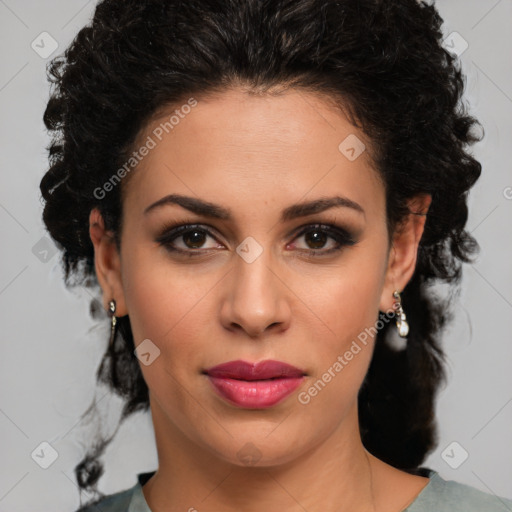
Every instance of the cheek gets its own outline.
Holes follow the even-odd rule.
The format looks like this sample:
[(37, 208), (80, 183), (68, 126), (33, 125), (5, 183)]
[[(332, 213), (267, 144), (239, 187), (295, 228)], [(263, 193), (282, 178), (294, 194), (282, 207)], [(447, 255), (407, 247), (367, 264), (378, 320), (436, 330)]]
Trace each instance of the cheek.
[(165, 248), (138, 247), (142, 244), (132, 243), (128, 239), (125, 245), (126, 253), (123, 258), (123, 285), (125, 297), (130, 316), (131, 327), (134, 334), (135, 343), (145, 338), (153, 338), (158, 345), (167, 336), (181, 323), (186, 322), (188, 315), (204, 294), (199, 286), (190, 286), (191, 280), (195, 279), (193, 272), (171, 264), (170, 260), (166, 260)]
[[(357, 398), (359, 390), (367, 372), (373, 354), (375, 327), (378, 316), (378, 295), (376, 291), (377, 285), (372, 276), (366, 275), (365, 279), (337, 280), (338, 287), (329, 289), (318, 300), (316, 305), (321, 321), (315, 320), (319, 330), (312, 333), (313, 345), (308, 351), (313, 362), (313, 372), (298, 394), (298, 402), (303, 405), (304, 421), (315, 422), (318, 417), (324, 417), (325, 428), (333, 428), (350, 409), (351, 405)], [(355, 281), (357, 286), (353, 287)]]
[(327, 269), (324, 276), (320, 276), (316, 279), (306, 278), (301, 279), (302, 285), (298, 294), (311, 311), (315, 314), (310, 320), (315, 322), (323, 331), (329, 333), (327, 343), (320, 344), (329, 351), (336, 349), (341, 349), (359, 336), (367, 328), (375, 324), (378, 318), (380, 300), (385, 276), (384, 256), (380, 257), (376, 247), (374, 252), (368, 248), (364, 250), (356, 251), (339, 266)]
[(204, 299), (208, 289), (206, 278), (202, 280), (194, 278), (193, 271), (181, 270), (165, 260), (165, 256), (158, 250), (137, 248), (133, 243), (133, 250), (129, 251), (126, 243), (127, 253), (123, 263), (123, 285), (135, 346), (139, 345), (145, 339), (151, 340), (160, 350), (159, 354), (150, 365), (140, 364), (141, 371), (148, 387), (155, 398), (161, 403), (169, 403), (174, 411), (188, 411), (193, 414), (195, 405), (189, 394), (183, 391), (183, 385), (196, 369), (193, 365), (200, 351), (193, 340), (204, 339), (205, 328), (200, 336), (200, 319), (212, 317), (204, 312), (205, 303)]
[(328, 278), (315, 280), (304, 279), (301, 294), (310, 312), (305, 319), (301, 328), (311, 333), (314, 368), (314, 376), (303, 389), (305, 403), (309, 400), (316, 403), (311, 409), (327, 407), (331, 404), (339, 411), (345, 410), (349, 400), (355, 399), (368, 368), (373, 353), (375, 330), (379, 316), (379, 305), (385, 274), (384, 255), (380, 254), (379, 247), (368, 247), (347, 259), (342, 266), (329, 270)]
[(168, 260), (164, 249), (149, 248), (145, 249), (132, 244), (132, 251), (126, 243), (127, 253), (123, 263), (123, 283), (126, 302), (130, 316), (130, 322), (136, 346), (144, 340), (149, 338), (161, 351), (154, 365), (140, 367), (149, 386), (158, 382), (154, 379), (166, 379), (165, 371), (179, 378), (196, 369), (189, 366), (198, 360), (202, 347), (210, 341), (204, 337), (212, 332), (211, 323), (214, 318), (213, 305), (208, 297), (220, 277), (206, 271), (201, 277), (193, 264), (188, 268), (184, 265), (179, 266)]

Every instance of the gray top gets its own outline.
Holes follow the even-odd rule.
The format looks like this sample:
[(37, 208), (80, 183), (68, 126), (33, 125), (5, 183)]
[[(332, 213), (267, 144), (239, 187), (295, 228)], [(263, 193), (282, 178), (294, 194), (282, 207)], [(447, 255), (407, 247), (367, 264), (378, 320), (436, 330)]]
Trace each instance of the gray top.
[[(429, 477), (429, 481), (416, 498), (403, 512), (512, 512), (512, 500), (486, 493), (468, 485), (449, 480), (445, 480), (435, 471), (428, 468), (418, 468), (416, 474)], [(142, 487), (155, 472), (141, 473), (137, 475), (137, 483), (129, 489), (106, 496), (95, 503), (79, 510), (76, 512), (151, 512), (142, 492)]]

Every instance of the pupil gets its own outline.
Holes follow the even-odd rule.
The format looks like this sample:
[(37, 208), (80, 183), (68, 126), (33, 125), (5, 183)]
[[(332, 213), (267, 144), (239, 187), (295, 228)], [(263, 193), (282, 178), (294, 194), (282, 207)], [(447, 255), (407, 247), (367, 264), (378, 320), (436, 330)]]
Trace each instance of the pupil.
[(326, 239), (326, 235), (327, 234), (316, 231), (311, 231), (305, 235), (306, 237), (306, 242), (315, 249), (321, 248), (325, 245)]

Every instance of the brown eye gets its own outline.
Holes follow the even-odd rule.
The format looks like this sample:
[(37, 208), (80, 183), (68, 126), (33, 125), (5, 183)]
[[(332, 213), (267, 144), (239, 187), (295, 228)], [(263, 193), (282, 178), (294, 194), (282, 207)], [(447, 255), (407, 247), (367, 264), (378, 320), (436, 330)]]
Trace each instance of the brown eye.
[[(199, 226), (189, 225), (182, 225), (175, 227), (166, 229), (160, 236), (154, 240), (158, 243), (165, 246), (167, 250), (179, 253), (187, 253), (190, 255), (196, 255), (212, 249), (224, 248), (224, 246), (218, 242), (212, 233), (207, 229)], [(209, 239), (213, 240), (207, 246)]]
[[(194, 225), (186, 224), (167, 228), (155, 241), (164, 246), (171, 252), (178, 253), (189, 256), (199, 256), (207, 254), (211, 250), (225, 248), (210, 231), (201, 225)], [(350, 246), (358, 243), (350, 232), (343, 228), (332, 225), (323, 225), (319, 224), (307, 226), (297, 235), (294, 240), (303, 240), (302, 244), (296, 242), (289, 244), (298, 251), (307, 253), (312, 256), (324, 256), (339, 251), (345, 246)], [(208, 239), (212, 240), (208, 246)], [(306, 247), (301, 247), (303, 243)]]
[(295, 240), (303, 239), (305, 247), (301, 247), (297, 242), (292, 243), (293, 247), (299, 251), (308, 253), (314, 256), (320, 256), (330, 254), (339, 251), (345, 246), (355, 245), (358, 241), (345, 229), (332, 225), (319, 225), (308, 226), (298, 233)]
[(204, 231), (198, 230), (192, 230), (181, 236), (184, 242), (187, 247), (194, 249), (200, 248), (205, 242), (207, 235)]
[(319, 249), (323, 248), (327, 241), (329, 237), (324, 233), (318, 230), (313, 230), (308, 232), (305, 236), (305, 240), (309, 247), (313, 249)]

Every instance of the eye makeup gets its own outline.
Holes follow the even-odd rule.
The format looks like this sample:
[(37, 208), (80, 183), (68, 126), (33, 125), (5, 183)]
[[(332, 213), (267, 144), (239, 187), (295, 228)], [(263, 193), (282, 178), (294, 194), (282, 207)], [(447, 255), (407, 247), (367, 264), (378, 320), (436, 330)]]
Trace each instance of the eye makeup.
[[(225, 244), (221, 241), (222, 237), (218, 233), (210, 224), (178, 222), (166, 223), (160, 230), (154, 241), (164, 247), (172, 254), (177, 256), (198, 257), (211, 254), (215, 251), (226, 249)], [(286, 244), (286, 248), (312, 257), (332, 256), (346, 247), (355, 245), (358, 241), (354, 231), (333, 223), (322, 223), (316, 222), (302, 225), (295, 229), (289, 236), (293, 240)], [(298, 249), (296, 241), (303, 236), (305, 247)], [(204, 247), (208, 240), (212, 239), (208, 247)], [(322, 246), (320, 247), (307, 247), (310, 244)]]

